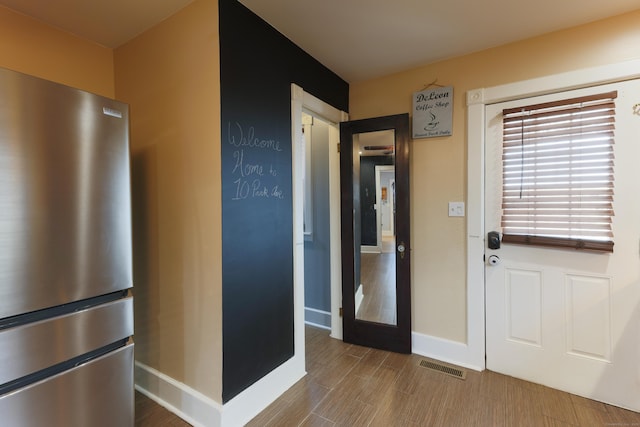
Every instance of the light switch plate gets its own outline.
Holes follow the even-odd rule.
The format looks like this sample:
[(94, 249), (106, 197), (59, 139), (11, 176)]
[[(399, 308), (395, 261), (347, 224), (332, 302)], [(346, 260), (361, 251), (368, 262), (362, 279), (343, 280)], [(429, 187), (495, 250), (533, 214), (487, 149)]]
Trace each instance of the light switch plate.
[(464, 217), (465, 215), (465, 206), (464, 202), (449, 202), (448, 205), (448, 209), (449, 217)]

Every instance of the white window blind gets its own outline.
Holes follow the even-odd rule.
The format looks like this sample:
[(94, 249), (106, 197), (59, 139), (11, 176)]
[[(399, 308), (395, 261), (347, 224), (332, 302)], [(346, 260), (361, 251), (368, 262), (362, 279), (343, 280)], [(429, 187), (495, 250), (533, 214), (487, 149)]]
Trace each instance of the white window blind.
[(614, 157), (613, 152), (615, 121), (615, 101), (617, 91), (590, 96), (503, 110), (503, 181), (502, 220), (503, 242), (607, 251), (613, 251), (612, 217), (613, 213), (614, 175)]

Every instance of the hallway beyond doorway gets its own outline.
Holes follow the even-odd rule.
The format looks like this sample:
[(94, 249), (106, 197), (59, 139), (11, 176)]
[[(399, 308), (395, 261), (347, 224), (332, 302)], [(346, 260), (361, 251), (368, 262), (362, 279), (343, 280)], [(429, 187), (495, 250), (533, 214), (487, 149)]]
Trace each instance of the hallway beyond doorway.
[(382, 253), (394, 253), (395, 251), (395, 236), (384, 236), (383, 234), (382, 241)]

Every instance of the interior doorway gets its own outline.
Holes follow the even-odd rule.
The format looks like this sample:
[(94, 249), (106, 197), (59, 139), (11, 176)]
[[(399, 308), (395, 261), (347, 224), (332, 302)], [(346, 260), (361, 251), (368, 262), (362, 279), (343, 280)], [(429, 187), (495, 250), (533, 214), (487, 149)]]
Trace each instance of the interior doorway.
[(395, 250), (395, 223), (396, 205), (395, 182), (395, 167), (388, 165), (379, 165), (375, 167), (376, 181), (376, 203), (377, 219), (378, 239), (382, 253), (389, 253)]
[[(295, 297), (294, 310), (295, 354), (304, 357), (304, 339), (305, 311), (313, 312), (305, 309), (305, 267), (304, 252), (305, 242), (313, 238), (313, 229), (310, 225), (318, 219), (304, 212), (305, 198), (305, 170), (310, 159), (306, 156), (307, 150), (302, 131), (303, 127), (303, 115), (326, 123), (326, 146), (328, 177), (328, 206), (324, 213), (329, 216), (328, 233), (330, 300), (330, 312), (315, 313), (325, 318), (330, 317), (330, 337), (342, 340), (342, 320), (340, 316), (341, 298), (340, 196), (339, 149), (339, 123), (348, 119), (348, 114), (305, 92), (300, 86), (292, 84), (292, 109), (292, 137), (294, 148), (293, 152), (294, 220), (294, 279)], [(305, 235), (305, 222), (307, 226)]]
[(331, 330), (331, 316), (330, 221), (329, 162), (330, 153), (329, 134), (330, 124), (311, 113), (303, 111), (302, 115), (303, 131), (302, 137), (304, 142), (305, 152), (304, 201), (303, 211), (304, 217), (303, 227), (304, 231), (304, 275), (305, 323), (323, 329)]

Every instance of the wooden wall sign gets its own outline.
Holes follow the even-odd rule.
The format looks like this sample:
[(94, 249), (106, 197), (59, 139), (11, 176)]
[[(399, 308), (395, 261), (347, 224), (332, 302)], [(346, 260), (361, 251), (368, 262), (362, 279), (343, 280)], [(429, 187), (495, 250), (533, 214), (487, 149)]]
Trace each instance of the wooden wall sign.
[(453, 86), (444, 87), (430, 88), (413, 94), (413, 138), (424, 138), (446, 136), (452, 135), (453, 98)]

